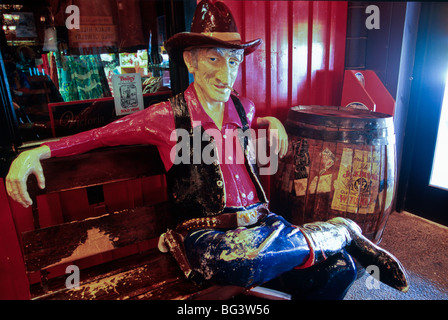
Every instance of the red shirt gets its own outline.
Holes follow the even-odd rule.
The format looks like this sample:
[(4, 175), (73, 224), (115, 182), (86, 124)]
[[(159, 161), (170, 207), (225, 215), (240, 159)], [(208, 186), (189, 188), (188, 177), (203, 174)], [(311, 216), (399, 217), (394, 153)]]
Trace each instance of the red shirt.
[[(62, 138), (58, 141), (45, 143), (50, 149), (52, 158), (77, 154), (101, 147), (122, 145), (145, 144), (156, 145), (167, 172), (173, 164), (170, 157), (170, 152), (177, 142), (176, 136), (171, 134), (175, 131), (173, 111), (169, 102), (162, 102), (136, 113), (127, 116), (103, 127), (84, 132), (68, 137)], [(220, 131), (213, 120), (207, 115), (199, 101), (192, 83), (184, 93), (194, 126), (199, 122), (208, 134), (215, 138), (226, 192), (226, 207), (245, 207), (259, 202), (255, 187), (241, 158), (242, 152), (241, 147), (237, 140), (228, 142), (234, 129), (243, 127), (232, 100), (230, 98), (225, 104), (222, 127)], [(254, 104), (246, 98), (240, 98), (241, 102), (245, 109), (249, 127), (250, 127), (254, 118), (255, 110)]]

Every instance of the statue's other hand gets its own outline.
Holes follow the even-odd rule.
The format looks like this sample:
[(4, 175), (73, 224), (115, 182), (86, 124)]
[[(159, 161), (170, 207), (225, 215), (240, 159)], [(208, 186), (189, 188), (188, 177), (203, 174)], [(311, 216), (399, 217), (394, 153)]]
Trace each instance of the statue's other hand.
[(12, 163), (6, 179), (6, 189), (9, 196), (14, 200), (20, 203), (22, 206), (27, 207), (31, 205), (32, 201), (27, 190), (27, 180), (30, 174), (34, 174), (36, 177), (40, 188), (45, 189), (45, 179), (40, 160), (45, 159), (50, 157), (50, 149), (46, 146), (42, 146), (37, 148), (22, 152)]
[(280, 158), (284, 157), (288, 150), (288, 136), (286, 131), (282, 123), (277, 118), (273, 117), (265, 117), (261, 118), (258, 118), (258, 125), (268, 125), (269, 146), (275, 145), (275, 154), (279, 154)]

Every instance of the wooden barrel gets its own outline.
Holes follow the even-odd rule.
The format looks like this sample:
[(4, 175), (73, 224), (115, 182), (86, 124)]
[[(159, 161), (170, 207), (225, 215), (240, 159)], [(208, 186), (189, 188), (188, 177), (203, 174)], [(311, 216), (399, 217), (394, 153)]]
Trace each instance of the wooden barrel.
[(297, 106), (290, 109), (285, 125), (289, 138), (288, 154), (279, 161), (278, 170), (274, 178), (274, 187), (271, 193), (271, 210), (282, 215), (294, 224), (300, 225), (308, 222), (323, 221), (339, 216), (351, 219), (361, 227), (364, 235), (374, 242), (379, 243), (387, 221), (392, 209), (392, 204), (395, 193), (396, 163), (395, 158), (395, 136), (392, 116), (360, 109), (350, 109), (342, 107), (318, 106)]

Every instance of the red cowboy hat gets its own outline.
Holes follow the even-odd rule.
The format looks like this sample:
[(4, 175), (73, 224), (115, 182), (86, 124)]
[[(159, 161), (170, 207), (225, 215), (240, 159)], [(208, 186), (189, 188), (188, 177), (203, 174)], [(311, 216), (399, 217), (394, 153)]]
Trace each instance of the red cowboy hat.
[(165, 42), (165, 49), (172, 58), (177, 53), (182, 53), (186, 48), (195, 47), (215, 47), (226, 48), (243, 49), (245, 56), (255, 51), (262, 42), (262, 40), (258, 39), (248, 42), (242, 42), (240, 34), (238, 32), (235, 21), (228, 7), (223, 2), (211, 0), (203, 0), (197, 5), (191, 27), (191, 32), (182, 32), (174, 35)]

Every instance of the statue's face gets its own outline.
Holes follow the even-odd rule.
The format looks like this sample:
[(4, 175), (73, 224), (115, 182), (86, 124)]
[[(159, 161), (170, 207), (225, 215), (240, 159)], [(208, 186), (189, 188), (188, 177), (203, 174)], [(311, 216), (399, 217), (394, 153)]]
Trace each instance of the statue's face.
[(240, 65), (243, 59), (243, 50), (239, 50), (218, 48), (200, 48), (184, 52), (184, 58), (189, 71), (194, 75), (196, 90), (199, 90), (202, 97), (210, 103), (219, 102), (225, 102), (229, 99), (232, 87), (236, 79)]

